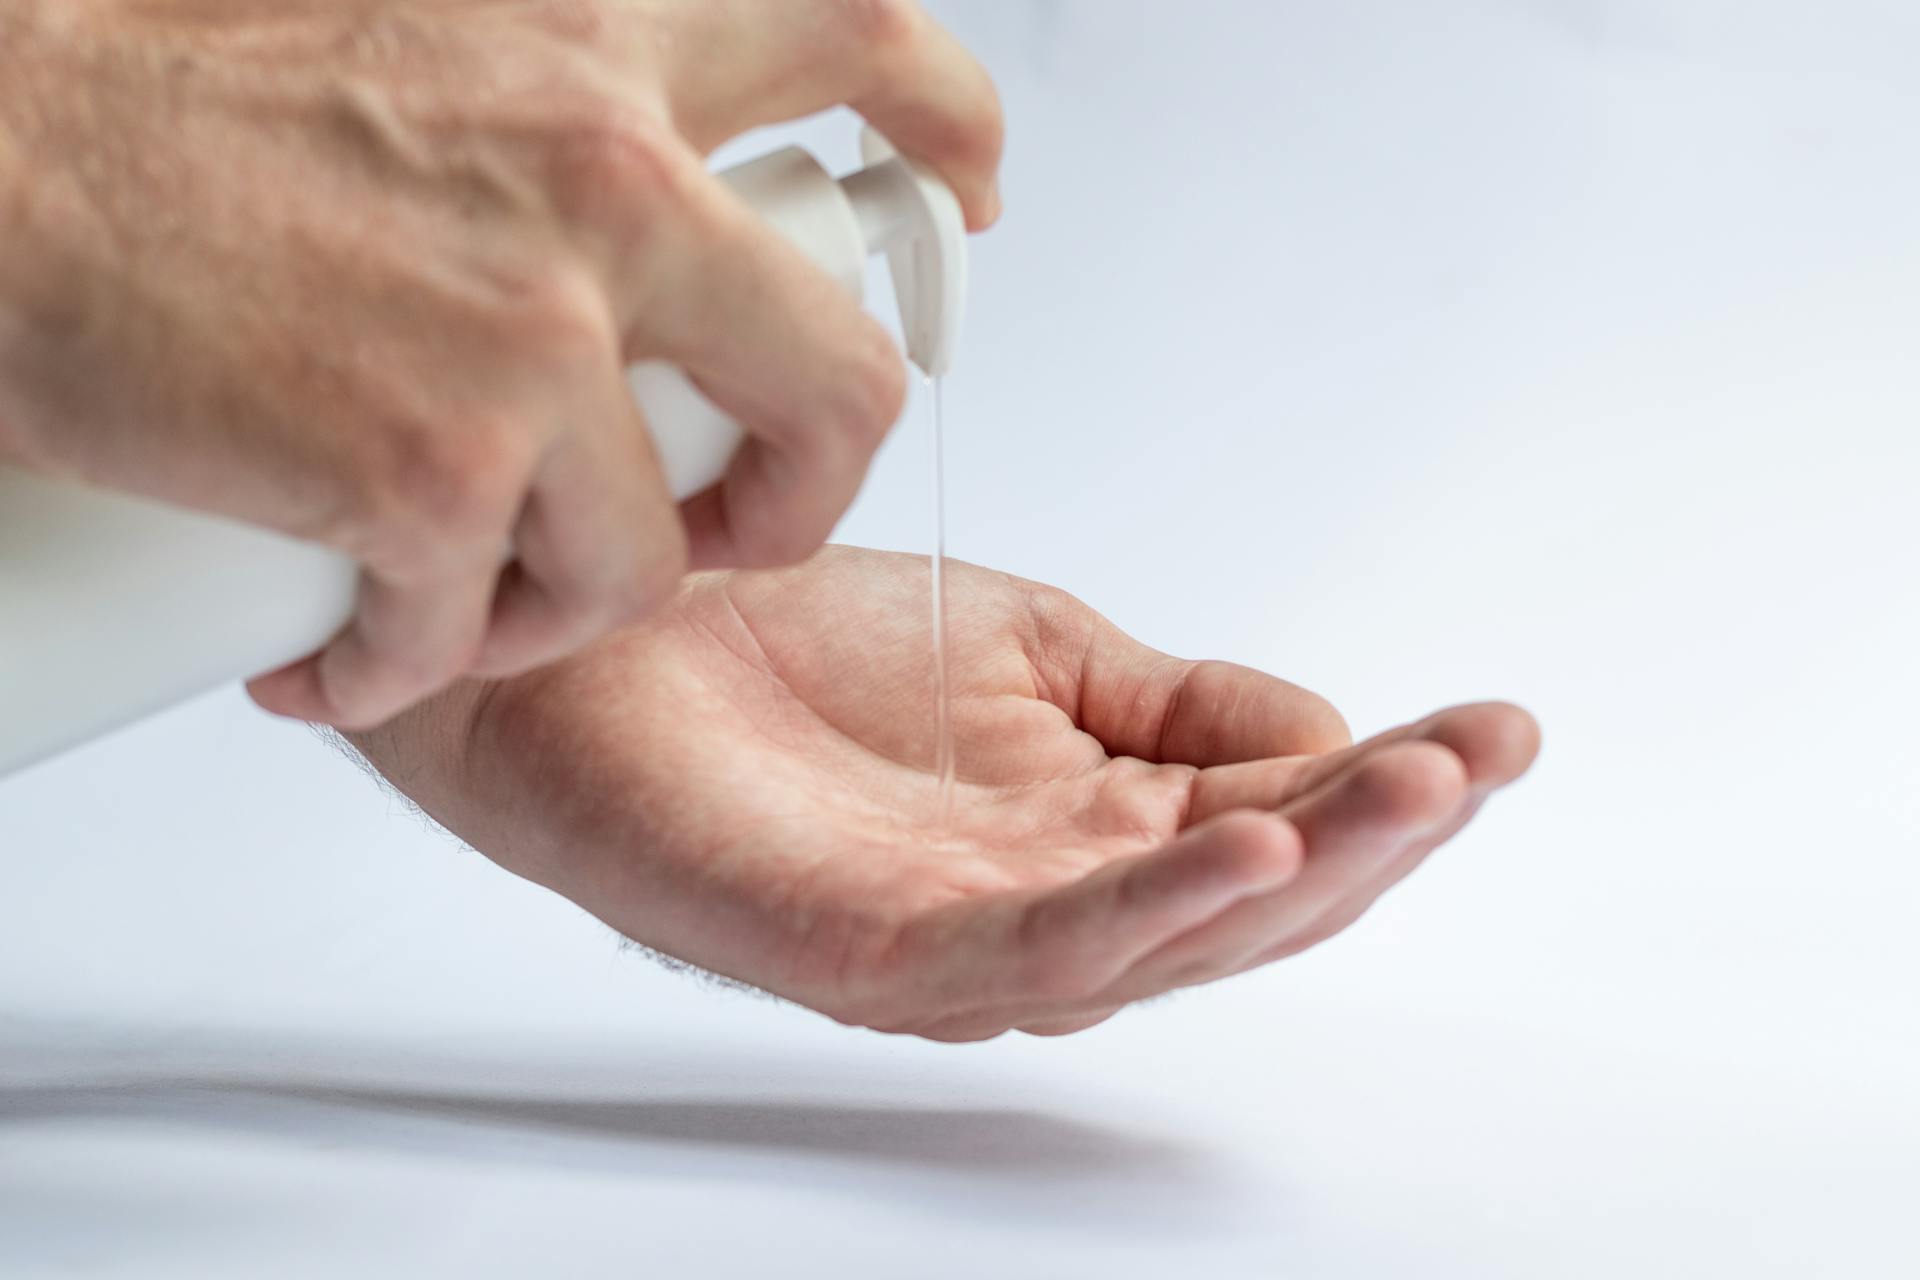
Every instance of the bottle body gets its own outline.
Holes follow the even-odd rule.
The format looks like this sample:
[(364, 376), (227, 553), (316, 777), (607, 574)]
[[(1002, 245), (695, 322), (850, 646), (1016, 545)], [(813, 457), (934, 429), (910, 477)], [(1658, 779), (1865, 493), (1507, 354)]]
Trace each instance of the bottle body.
[(358, 572), (353, 561), (330, 550), (248, 525), (141, 499), (0, 468), (0, 775), (135, 720), (212, 687), (283, 665), (323, 645), (352, 613)]
[[(358, 567), (342, 554), (235, 521), (0, 467), (0, 775), (219, 685), (277, 668), (322, 648), (352, 617)], [(857, 296), (862, 292), (867, 251), (855, 212), (839, 185), (805, 152), (789, 147), (723, 175), (746, 200)], [(685, 498), (720, 479), (742, 431), (671, 366), (649, 361), (630, 370), (630, 384), (656, 438), (675, 498)]]

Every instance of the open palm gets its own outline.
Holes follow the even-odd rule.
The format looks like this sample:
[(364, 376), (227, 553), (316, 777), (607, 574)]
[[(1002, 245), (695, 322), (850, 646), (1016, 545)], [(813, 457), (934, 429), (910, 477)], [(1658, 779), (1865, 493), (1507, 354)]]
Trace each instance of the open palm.
[(508, 868), (559, 891), (645, 945), (854, 1023), (942, 1039), (980, 1039), (1012, 1029), (1054, 1034), (1091, 1026), (1133, 1000), (1242, 971), (1302, 950), (1344, 928), (1532, 761), (1538, 733), (1527, 713), (1502, 703), (1457, 707), (1351, 747), (1343, 720), (1317, 695), (1241, 666), (1178, 661), (1138, 644), (1065, 593), (980, 568), (953, 565), (950, 601), (957, 789), (944, 805), (935, 774), (935, 722), (925, 559), (833, 547), (793, 570), (696, 576), (669, 611), (558, 666), (503, 683), (468, 686), (357, 742), (381, 770), (441, 821)]

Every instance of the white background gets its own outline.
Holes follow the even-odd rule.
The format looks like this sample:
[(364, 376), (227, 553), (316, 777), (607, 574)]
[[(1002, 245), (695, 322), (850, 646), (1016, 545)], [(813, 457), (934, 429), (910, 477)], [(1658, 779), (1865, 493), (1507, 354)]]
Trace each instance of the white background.
[[(1079, 1038), (952, 1048), (888, 1039), (658, 972), (578, 911), (426, 829), (300, 727), (269, 721), (226, 692), (0, 784), (0, 1274), (176, 1275), (1909, 1276), (1920, 1272), (1910, 1215), (1920, 1188), (1920, 929), (1920, 675), (1920, 422), (1920, 13), (1904, 0), (1506, 0), (1144, 4), (1080, 2), (943, 6), (1001, 83), (1011, 124), (1005, 224), (978, 242), (971, 321), (948, 393), (951, 545), (958, 556), (1067, 586), (1160, 648), (1263, 665), (1329, 694), (1363, 733), (1465, 698), (1513, 697), (1540, 715), (1548, 743), (1535, 774), (1347, 935), (1282, 967), (1139, 1009)], [(924, 421), (910, 417), (840, 536), (919, 551), (929, 543)], [(832, 118), (799, 131), (842, 166), (852, 161), (851, 125)]]

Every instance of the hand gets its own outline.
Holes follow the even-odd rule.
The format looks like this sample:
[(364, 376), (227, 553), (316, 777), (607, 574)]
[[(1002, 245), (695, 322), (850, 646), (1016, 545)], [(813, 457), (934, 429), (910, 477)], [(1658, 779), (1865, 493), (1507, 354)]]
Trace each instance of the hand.
[[(901, 361), (881, 326), (706, 172), (704, 153), (748, 127), (846, 102), (949, 178), (976, 229), (997, 215), (998, 106), (986, 74), (909, 0), (282, 0), (5, 0), (0, 18), (0, 459), (263, 524), (349, 552), (365, 569), (355, 621), (322, 654), (253, 684), (270, 710), (347, 726), (371, 725), (463, 672), (510, 674), (547, 662), (670, 598), (687, 566), (784, 564), (816, 548), (854, 493), (905, 392)], [(676, 510), (623, 377), (643, 357), (678, 363), (750, 432), (722, 486)]]
[(935, 782), (926, 561), (831, 547), (798, 569), (692, 578), (671, 609), (552, 668), (500, 684), (470, 683), (356, 742), (378, 768), (441, 822), (509, 869), (558, 891), (644, 944), (852, 1023), (943, 1040), (983, 1039), (1013, 1028), (1050, 1035), (1093, 1026), (1130, 1002), (1291, 956), (1343, 929), (1532, 762), (1539, 737), (1530, 716), (1504, 703), (1457, 707), (1351, 748), (1343, 719), (1319, 696), (1241, 666), (1178, 661), (1140, 645), (1065, 593), (972, 566), (952, 565), (950, 605), (958, 784), (950, 813), (941, 815)]

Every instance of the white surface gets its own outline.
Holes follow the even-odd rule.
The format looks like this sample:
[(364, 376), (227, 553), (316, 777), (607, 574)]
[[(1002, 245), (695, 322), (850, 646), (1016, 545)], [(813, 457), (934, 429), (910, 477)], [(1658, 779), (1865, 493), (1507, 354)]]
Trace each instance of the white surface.
[[(1215, 1276), (1913, 1276), (1920, 1264), (1909, 1221), (1920, 1183), (1917, 694), (1920, 435), (1920, 180), (1914, 165), (1920, 14), (1903, 2), (1365, 3), (948, 5), (948, 17), (998, 74), (1012, 120), (1007, 223), (978, 245), (972, 318), (947, 395), (955, 553), (1072, 588), (1162, 648), (1254, 661), (1328, 692), (1363, 732), (1459, 698), (1510, 695), (1538, 711), (1549, 741), (1536, 775), (1341, 940), (1265, 973), (1153, 1005), (1079, 1038), (948, 1049), (844, 1031), (789, 1008), (703, 990), (621, 954), (599, 925), (418, 826), (318, 743), (223, 694), (0, 786), (0, 1272), (121, 1275)], [(925, 548), (924, 440), (892, 444), (844, 538)]]

